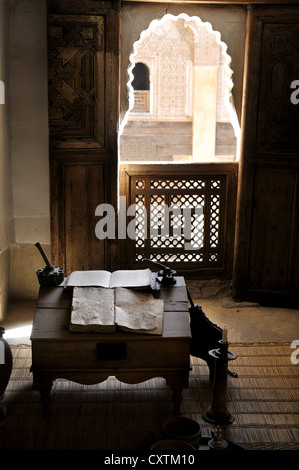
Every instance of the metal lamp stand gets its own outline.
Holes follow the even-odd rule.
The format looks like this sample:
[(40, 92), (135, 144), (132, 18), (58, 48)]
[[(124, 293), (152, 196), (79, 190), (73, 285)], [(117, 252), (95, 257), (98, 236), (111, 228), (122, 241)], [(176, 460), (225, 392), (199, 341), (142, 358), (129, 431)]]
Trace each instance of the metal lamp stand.
[(225, 449), (228, 444), (222, 437), (221, 429), (220, 425), (226, 425), (231, 424), (234, 420), (234, 418), (227, 406), (226, 391), (227, 393), (227, 381), (228, 361), (233, 360), (237, 358), (236, 354), (228, 351), (229, 342), (227, 341), (219, 340), (220, 347), (209, 351), (209, 355), (215, 359), (215, 363), (213, 387), (213, 394), (212, 403), (205, 412), (202, 413), (202, 416), (205, 421), (216, 426), (216, 431), (213, 437), (209, 443), (210, 448), (220, 450)]

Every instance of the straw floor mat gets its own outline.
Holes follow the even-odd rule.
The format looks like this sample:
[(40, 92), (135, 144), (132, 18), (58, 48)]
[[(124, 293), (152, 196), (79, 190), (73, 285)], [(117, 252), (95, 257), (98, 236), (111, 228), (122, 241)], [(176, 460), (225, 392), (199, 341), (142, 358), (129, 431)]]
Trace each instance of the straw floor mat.
[[(32, 390), (31, 357), (31, 346), (12, 346), (14, 366), (4, 399), (6, 409), (5, 418), (0, 427), (0, 449), (23, 450), (149, 450), (152, 444), (162, 437), (162, 422), (172, 414), (171, 393), (164, 379), (158, 378), (136, 385), (127, 385), (111, 377), (101, 384), (85, 386), (61, 379), (55, 380), (51, 393), (52, 412), (50, 416), (43, 416), (39, 401), (39, 392)], [(299, 450), (299, 365), (292, 364), (290, 344), (281, 343), (275, 344), (265, 344), (232, 344), (229, 349), (237, 354), (237, 359), (229, 363), (230, 369), (238, 373), (238, 379), (228, 376), (227, 393), (228, 407), (235, 418), (234, 424), (223, 428), (225, 438), (235, 443), (243, 444), (247, 449), (277, 450)], [(202, 427), (202, 434), (210, 435), (211, 426), (202, 419), (202, 413), (211, 404), (212, 387), (208, 379), (208, 369), (205, 362), (200, 359), (192, 358), (192, 367), (189, 386), (183, 393), (184, 400), (181, 409), (182, 414), (198, 421)]]

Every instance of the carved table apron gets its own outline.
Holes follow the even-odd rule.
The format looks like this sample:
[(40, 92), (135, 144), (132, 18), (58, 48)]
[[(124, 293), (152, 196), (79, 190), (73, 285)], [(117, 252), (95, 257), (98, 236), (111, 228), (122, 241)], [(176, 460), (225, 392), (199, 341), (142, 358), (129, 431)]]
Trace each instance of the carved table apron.
[(124, 332), (118, 331), (114, 333), (75, 333), (69, 331), (69, 327), (72, 299), (72, 291), (66, 290), (62, 287), (41, 287), (36, 308), (31, 336), (32, 350), (32, 357), (33, 389), (39, 390), (44, 411), (49, 413), (50, 393), (54, 379), (63, 378), (82, 384), (90, 385), (102, 382), (110, 376), (114, 376), (121, 381), (130, 384), (140, 383), (155, 377), (165, 378), (167, 384), (173, 389), (173, 399), (174, 413), (178, 415), (182, 401), (182, 390), (188, 387), (190, 364), (190, 332), (187, 293), (183, 277), (176, 277), (177, 283), (173, 286), (162, 287), (157, 291), (156, 296), (164, 299), (163, 334), (159, 336)]

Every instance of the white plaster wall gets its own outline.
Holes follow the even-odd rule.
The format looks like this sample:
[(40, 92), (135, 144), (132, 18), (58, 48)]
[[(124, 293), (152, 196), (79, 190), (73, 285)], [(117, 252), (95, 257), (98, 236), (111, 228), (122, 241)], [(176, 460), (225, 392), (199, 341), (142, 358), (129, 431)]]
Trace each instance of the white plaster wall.
[(9, 72), (10, 94), (12, 189), (13, 195), (13, 213), (15, 232), (15, 239), (10, 249), (9, 297), (36, 298), (39, 287), (35, 271), (45, 265), (35, 245), (38, 240), (49, 254), (50, 248), (50, 211), (49, 178), (48, 123), (47, 59), (47, 17), (46, 0), (9, 0)]
[(46, 244), (50, 243), (49, 186), (48, 122), (47, 67), (47, 33), (46, 0), (10, 0), (10, 73), (11, 107), (12, 159), (12, 177), (16, 242), (18, 244), (34, 243), (38, 241)]
[(9, 14), (8, 1), (0, 0), (0, 79), (4, 85), (5, 94), (4, 95), (4, 104), (0, 104), (0, 253), (9, 248), (14, 239), (13, 226), (13, 203), (11, 179), (10, 131), (10, 116), (9, 83), (8, 50), (8, 34)]
[(11, 176), (10, 128), (10, 111), (9, 88), (8, 44), (9, 20), (9, 6), (7, 0), (0, 0), (0, 79), (4, 87), (4, 98), (1, 94), (0, 115), (0, 320), (5, 316), (9, 295), (10, 256), (10, 247), (14, 240), (13, 202)]

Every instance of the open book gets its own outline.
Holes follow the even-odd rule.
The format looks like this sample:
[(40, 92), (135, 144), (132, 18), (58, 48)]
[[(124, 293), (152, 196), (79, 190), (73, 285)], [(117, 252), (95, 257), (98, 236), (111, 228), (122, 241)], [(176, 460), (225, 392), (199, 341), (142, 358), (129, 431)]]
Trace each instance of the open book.
[(113, 288), (117, 287), (136, 288), (152, 288), (152, 273), (150, 269), (141, 269), (139, 270), (117, 270), (112, 273), (108, 271), (102, 270), (73, 271), (66, 280), (65, 288), (82, 287), (97, 287)]
[(110, 333), (116, 331), (117, 327), (122, 330), (138, 333), (154, 334), (158, 335), (162, 334), (162, 330), (164, 303), (163, 299), (156, 299), (151, 292), (142, 292), (120, 287), (113, 289), (109, 289), (98, 287), (74, 287), (73, 293), (72, 308), (69, 329), (73, 332), (95, 332)]

